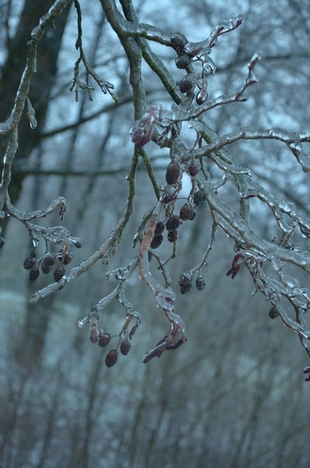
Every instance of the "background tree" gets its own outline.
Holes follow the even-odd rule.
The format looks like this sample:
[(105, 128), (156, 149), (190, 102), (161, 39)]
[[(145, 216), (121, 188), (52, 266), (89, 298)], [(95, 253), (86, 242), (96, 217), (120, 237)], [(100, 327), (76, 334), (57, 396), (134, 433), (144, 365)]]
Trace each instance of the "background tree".
[[(2, 250), (2, 332), (3, 404), (1, 449), (3, 466), (134, 466), (175, 466), (186, 461), (192, 466), (245, 466), (288, 465), (307, 466), (306, 431), (308, 416), (307, 395), (298, 369), (304, 366), (295, 335), (276, 325), (281, 320), (296, 332), (308, 353), (307, 237), (308, 233), (307, 184), (307, 158), (299, 144), (309, 142), (304, 130), (308, 109), (303, 108), (308, 79), (307, 22), (296, 3), (242, 5), (246, 20), (243, 24), (239, 9), (180, 2), (171, 18), (159, 4), (151, 13), (149, 2), (113, 2), (73, 3), (61, 1), (52, 4), (48, 15), (40, 3), (38, 15), (43, 17), (28, 46), (28, 63), (11, 117), (7, 111), (0, 129), (7, 141), (1, 189), (4, 221), (10, 219), (2, 234), (7, 242)], [(47, 40), (53, 16), (59, 41), (58, 68), (50, 89), (43, 81), (47, 108), (39, 118), (39, 103), (28, 91), (34, 50), (45, 56), (43, 38)], [(176, 243), (167, 241), (172, 231), (163, 230), (164, 240), (157, 249), (150, 248), (155, 222), (175, 223), (185, 202), (187, 213), (197, 212), (194, 219), (182, 219)], [(22, 120), (28, 112), (34, 130), (25, 126), (25, 140), (30, 149), (22, 163), (14, 145), (18, 127), (21, 150)], [(133, 341), (128, 357), (120, 356), (116, 366), (109, 370), (103, 365), (109, 350), (126, 346), (130, 337)], [(112, 338), (105, 351), (88, 345), (83, 328), (75, 336), (71, 324), (90, 325), (90, 340), (103, 345)], [(28, 292), (27, 271), (21, 267), (25, 258), (41, 273)], [(11, 41), (14, 36), (11, 17), (17, 5), (8, 2), (3, 18)], [(12, 182), (23, 179), (21, 196), (13, 198)], [(54, 283), (54, 268), (65, 267), (66, 275)], [(155, 17), (162, 18), (161, 30), (147, 25)], [(186, 326), (187, 344), (173, 353), (162, 352), (184, 343)], [(164, 354), (144, 367), (140, 362), (144, 352), (146, 360)], [(3, 70), (15, 54), (5, 52)], [(251, 296), (253, 289), (263, 292), (271, 305), (260, 295)], [(62, 38), (59, 24), (61, 17), (66, 25)], [(262, 60), (253, 55), (260, 45)], [(29, 141), (40, 124), (37, 140)], [(234, 281), (224, 275), (229, 269), (235, 277)], [(113, 98), (100, 96), (98, 87)], [(1, 87), (8, 80), (2, 70)], [(37, 21), (28, 28), (28, 40)], [(55, 211), (66, 217), (59, 223)], [(261, 81), (253, 87), (256, 72)], [(296, 26), (298, 26), (298, 49), (296, 53)], [(65, 195), (69, 209), (64, 213), (64, 199)], [(246, 103), (237, 103), (245, 97), (252, 96)], [(202, 291), (192, 292), (197, 282)], [(26, 244), (29, 231), (32, 245)], [(285, 125), (291, 132), (278, 130)], [(165, 314), (159, 316), (158, 304)], [(61, 224), (57, 231), (50, 227)]]

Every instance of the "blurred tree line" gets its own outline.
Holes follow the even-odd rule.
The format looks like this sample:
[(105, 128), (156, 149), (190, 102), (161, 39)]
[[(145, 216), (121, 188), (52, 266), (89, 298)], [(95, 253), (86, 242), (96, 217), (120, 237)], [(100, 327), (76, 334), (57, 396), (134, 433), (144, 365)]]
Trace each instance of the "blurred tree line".
[[(241, 88), (255, 51), (262, 57), (255, 69), (260, 81), (246, 90), (247, 101), (216, 106), (195, 120), (221, 137), (241, 128), (284, 128), (299, 135), (299, 142), (263, 138), (261, 133), (229, 143), (229, 151), (237, 155), (241, 170), (234, 166), (229, 181), (215, 187), (224, 202), (239, 214), (247, 203), (251, 203), (251, 225), (256, 235), (282, 249), (290, 266), (291, 276), (274, 261), (263, 267), (272, 280), (279, 274), (286, 289), (298, 288), (292, 279), (306, 284), (299, 262), (304, 250), (306, 263), (309, 240), (306, 221), (309, 217), (307, 159), (300, 147), (309, 121), (309, 18), (301, 0), (222, 2), (199, 1), (157, 2), (130, 0), (91, 2), (10, 0), (0, 3), (0, 111), (1, 153), (4, 157), (0, 199), (3, 205), (2, 233), (0, 299), (1, 372), (0, 465), (5, 468), (91, 467), (175, 468), (181, 464), (192, 467), (307, 467), (310, 455), (307, 443), (309, 424), (308, 387), (301, 374), (307, 358), (299, 340), (308, 353), (307, 338), (282, 326), (280, 317), (270, 320), (270, 305), (262, 294), (252, 294), (260, 285), (260, 257), (243, 255), (243, 266), (231, 264), (236, 254), (245, 251), (241, 234), (224, 223), (210, 200), (194, 206), (188, 193), (195, 183), (196, 192), (204, 188), (186, 174), (172, 209), (177, 213), (186, 201), (195, 208), (196, 218), (181, 223), (176, 244), (165, 239), (149, 261), (157, 286), (170, 268), (171, 280), (164, 285), (176, 292), (175, 309), (186, 325), (187, 344), (143, 365), (143, 355), (169, 333), (169, 324), (157, 306), (151, 289), (139, 279), (138, 267), (126, 280), (126, 299), (120, 294), (102, 311), (98, 305), (122, 283), (127, 273), (118, 269), (128, 267), (138, 253), (132, 242), (142, 246), (158, 198), (174, 192), (175, 183), (163, 192), (173, 139), (182, 136), (182, 144), (197, 154), (205, 186), (223, 177), (221, 147), (216, 147), (209, 157), (198, 157), (203, 148), (214, 143), (196, 123), (169, 126), (162, 119), (145, 147), (134, 147), (128, 133), (135, 120), (140, 121), (147, 109), (159, 101), (165, 110), (180, 99), (179, 84), (185, 72), (174, 63), (183, 52), (167, 46), (165, 31), (182, 33), (194, 44), (207, 38), (218, 24), (242, 13), (246, 17), (243, 25), (220, 37), (210, 55), (217, 68), (207, 79), (209, 97), (226, 96)], [(43, 237), (35, 250), (39, 259), (51, 249), (46, 236), (50, 227), (61, 225), (73, 236), (70, 264), (65, 266), (66, 274), (76, 267), (78, 275), (62, 289), (30, 304), (29, 299), (55, 281), (51, 273), (29, 283), (29, 271), (22, 266), (26, 258), (33, 257), (36, 235), (31, 223), (39, 225)], [(37, 44), (36, 71), (32, 76), (27, 100), (18, 125), (18, 145), (10, 168), (11, 180), (6, 188), (5, 177), (13, 131), (5, 132), (27, 60), (27, 44), (35, 27), (45, 21), (49, 7), (62, 10), (45, 29)], [(128, 304), (141, 313), (142, 324), (135, 330), (129, 356), (120, 355), (117, 364), (109, 370), (104, 364), (109, 349), (91, 345), (87, 328), (76, 329), (75, 324), (85, 316), (96, 331), (96, 341), (102, 339), (101, 330), (123, 337), (139, 322)], [(130, 22), (155, 25), (163, 30), (162, 43), (146, 39), (136, 34), (134, 44), (117, 30), (118, 14)], [(252, 179), (283, 204), (273, 207), (261, 200), (253, 184), (251, 195), (242, 197), (236, 190), (236, 179), (248, 176), (244, 168), (252, 170)], [(200, 264), (204, 252), (209, 252), (200, 270), (207, 285), (200, 291), (193, 287), (186, 295), (179, 292), (180, 275)], [(309, 302), (305, 285), (299, 296), (283, 295), (297, 317), (288, 315), (294, 326), (307, 330), (305, 319), (299, 315)], [(45, 209), (59, 196), (65, 197), (67, 208), (63, 221), (57, 215), (61, 202), (45, 216), (25, 219), (27, 213)], [(127, 221), (114, 242), (88, 269), (88, 262), (109, 238), (123, 216)], [(157, 133), (166, 132), (170, 144), (157, 144)], [(61, 261), (70, 236), (53, 250), (62, 248)], [(225, 273), (233, 267), (238, 274), (233, 281)], [(124, 325), (124, 317), (133, 318), (127, 331)], [(193, 127), (197, 134), (197, 147), (193, 145)], [(142, 54), (138, 61), (134, 56), (137, 46)], [(179, 159), (186, 169), (191, 160)], [(279, 235), (277, 221), (287, 236)], [(34, 108), (37, 125), (31, 125)], [(83, 53), (89, 67), (83, 68)], [(139, 76), (140, 58), (144, 63)], [(97, 311), (102, 313), (97, 325)]]

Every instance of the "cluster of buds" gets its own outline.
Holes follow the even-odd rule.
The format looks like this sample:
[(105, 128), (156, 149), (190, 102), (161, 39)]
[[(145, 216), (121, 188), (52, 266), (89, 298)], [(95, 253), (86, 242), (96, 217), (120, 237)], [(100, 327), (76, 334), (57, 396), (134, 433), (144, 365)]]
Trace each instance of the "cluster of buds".
[[(119, 352), (126, 357), (131, 349), (132, 344), (131, 342), (134, 335), (141, 323), (140, 313), (134, 311), (126, 316), (125, 323), (120, 333), (109, 333), (98, 327), (100, 318), (99, 312), (96, 305), (88, 315), (77, 323), (77, 327), (81, 328), (87, 324), (91, 325), (90, 326), (89, 336), (91, 343), (96, 344), (103, 348), (109, 345), (112, 339), (116, 338), (118, 342), (116, 346), (109, 350), (106, 356), (105, 361), (106, 366), (110, 368), (114, 366), (118, 360)], [(136, 320), (135, 323), (129, 331), (128, 328), (129, 324), (134, 316)]]
[[(187, 271), (189, 272), (182, 273), (180, 276), (178, 284), (179, 284), (179, 287), (181, 294), (185, 294), (189, 292), (191, 290), (194, 271)], [(206, 286), (206, 282), (199, 272), (195, 282), (195, 285), (198, 291), (202, 291), (205, 287)]]

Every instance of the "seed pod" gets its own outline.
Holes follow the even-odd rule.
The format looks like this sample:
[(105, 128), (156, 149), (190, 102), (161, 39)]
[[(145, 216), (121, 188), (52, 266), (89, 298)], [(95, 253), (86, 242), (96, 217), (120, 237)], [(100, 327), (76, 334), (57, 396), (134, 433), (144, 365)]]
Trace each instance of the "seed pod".
[(187, 273), (182, 273), (179, 279), (179, 282), (178, 282), (180, 289), (181, 294), (185, 294), (189, 292), (192, 286), (192, 275), (191, 275)]
[(168, 204), (173, 202), (174, 200), (175, 202), (175, 198), (176, 198), (174, 194), (173, 194), (168, 193), (163, 196), (162, 201), (164, 204)]
[(155, 235), (155, 236), (163, 233), (165, 226), (164, 222), (160, 221), (156, 224), (154, 235)]
[(120, 347), (120, 351), (123, 355), (127, 355), (129, 352), (131, 348), (131, 342), (128, 338), (124, 338), (121, 342)]
[(78, 247), (78, 249), (82, 247), (83, 245), (83, 241), (76, 241), (74, 244), (77, 249)]
[(175, 231), (169, 231), (168, 234), (167, 238), (169, 242), (173, 243), (174, 242), (177, 240), (178, 236), (177, 230), (173, 230)]
[(23, 267), (26, 269), (31, 269), (34, 265), (36, 261), (36, 259), (34, 257), (30, 256), (26, 258), (23, 263)]
[(95, 344), (97, 341), (98, 340), (98, 336), (97, 329), (91, 329), (90, 332), (90, 341)]
[(60, 265), (55, 269), (54, 274), (54, 278), (56, 282), (60, 281), (60, 279), (64, 276), (65, 272), (64, 266)]
[(29, 273), (29, 279), (31, 283), (35, 282), (39, 277), (40, 273), (39, 268), (36, 267), (32, 269), (31, 270)]
[(197, 93), (196, 98), (196, 102), (198, 105), (202, 105), (206, 100), (208, 98), (208, 94), (205, 88), (203, 88)]
[(171, 37), (171, 44), (174, 50), (176, 50), (179, 54), (185, 47), (185, 46), (187, 43), (188, 42), (186, 37), (182, 34), (177, 32), (178, 33), (174, 33)]
[(185, 203), (181, 208), (180, 212), (180, 216), (179, 214), (181, 220), (192, 220), (195, 218), (196, 214), (195, 210), (194, 209), (189, 203)]
[(100, 347), (103, 347), (109, 344), (111, 340), (111, 335), (109, 333), (105, 333), (100, 336), (99, 335), (99, 339), (98, 343)]
[(42, 263), (41, 265), (41, 269), (42, 273), (47, 274), (51, 271), (51, 266), (47, 267), (45, 267)]
[(108, 353), (105, 359), (105, 362), (106, 366), (110, 368), (111, 367), (115, 365), (117, 361), (118, 357), (118, 351), (115, 349), (111, 349)]
[(204, 289), (206, 285), (205, 279), (200, 275), (199, 275), (196, 280), (196, 288), (200, 291)]
[(200, 169), (199, 163), (194, 159), (193, 159), (189, 165), (188, 168), (188, 172), (190, 176), (195, 177), (199, 171)]
[(180, 167), (178, 163), (174, 161), (172, 161), (168, 164), (166, 172), (166, 182), (170, 185), (174, 185), (177, 181), (180, 174)]
[(177, 230), (180, 225), (181, 221), (180, 222), (180, 218), (178, 215), (174, 215), (167, 219), (166, 224), (166, 229), (169, 231), (173, 231)]
[(56, 254), (53, 252), (49, 252), (45, 254), (42, 261), (42, 270), (43, 272), (43, 267), (45, 268), (49, 268), (54, 265), (54, 264), (56, 260)]
[(269, 310), (268, 314), (271, 319), (274, 319), (278, 317), (279, 313), (279, 311), (274, 307), (273, 307)]
[(163, 240), (163, 235), (161, 234), (157, 234), (156, 236), (155, 234), (151, 242), (150, 246), (153, 250), (154, 249), (158, 248), (161, 244)]
[(196, 83), (196, 79), (195, 75), (190, 73), (190, 74), (185, 75), (182, 79), (179, 84), (179, 88), (181, 93), (186, 93), (190, 91), (195, 87)]
[(0, 248), (2, 248), (4, 246), (5, 242), (5, 241), (1, 236), (0, 239)]
[(187, 68), (190, 64), (191, 62), (191, 58), (187, 53), (183, 52), (177, 57), (175, 61), (176, 65), (179, 69), (183, 69)]
[(62, 263), (65, 265), (69, 264), (72, 260), (73, 258), (73, 254), (71, 252), (67, 252), (62, 259)]
[(204, 191), (203, 190), (199, 190), (195, 192), (194, 197), (194, 202), (195, 206), (197, 206), (205, 202), (206, 200), (206, 195)]

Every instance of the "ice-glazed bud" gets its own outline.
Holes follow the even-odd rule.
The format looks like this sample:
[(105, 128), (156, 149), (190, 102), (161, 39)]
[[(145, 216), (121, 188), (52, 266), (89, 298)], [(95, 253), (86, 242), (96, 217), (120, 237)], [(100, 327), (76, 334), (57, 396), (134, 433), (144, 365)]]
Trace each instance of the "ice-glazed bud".
[(31, 283), (35, 282), (39, 277), (40, 273), (39, 268), (36, 267), (32, 269), (31, 270), (29, 273), (29, 279)]
[(98, 338), (98, 336), (97, 329), (93, 328), (95, 329), (90, 329), (90, 341), (95, 344), (97, 342)]
[(160, 121), (161, 117), (161, 108), (162, 108), (160, 104), (155, 104), (149, 108), (142, 118), (136, 121), (132, 126), (129, 132), (131, 137), (132, 142), (136, 144), (137, 147), (142, 147), (151, 140), (153, 132), (154, 125)]
[(163, 234), (155, 234), (151, 242), (150, 247), (153, 249), (155, 249), (159, 247), (163, 241)]
[(172, 161), (168, 164), (166, 172), (166, 182), (170, 185), (174, 185), (177, 181), (179, 177), (180, 173), (180, 166), (177, 161)]
[(36, 261), (36, 260), (33, 256), (29, 256), (24, 260), (23, 265), (23, 267), (28, 270), (29, 269), (31, 269), (34, 265)]
[(61, 265), (60, 265), (55, 269), (54, 274), (54, 280), (57, 282), (59, 282), (61, 278), (65, 275), (65, 270), (63, 266)]
[(189, 292), (191, 290), (192, 284), (192, 275), (191, 275), (187, 273), (182, 273), (180, 276), (178, 284), (179, 284), (181, 294), (185, 294)]
[(174, 33), (171, 37), (171, 44), (174, 50), (178, 52), (176, 53), (180, 53), (185, 47), (188, 41), (186, 37), (182, 34), (177, 32), (178, 33)]
[(105, 359), (105, 363), (107, 367), (111, 367), (115, 365), (118, 359), (118, 351), (115, 349), (111, 349), (108, 353)]
[(191, 63), (191, 58), (187, 53), (183, 52), (177, 57), (175, 61), (176, 65), (179, 69), (184, 69), (188, 67)]
[(196, 211), (194, 209), (189, 203), (185, 203), (181, 208), (180, 213), (180, 219), (183, 220), (192, 220), (194, 219), (196, 215)]
[(167, 237), (168, 241), (172, 243), (176, 241), (178, 237), (178, 233), (177, 230), (173, 230), (168, 232), (168, 236)]
[(198, 162), (194, 158), (189, 165), (188, 168), (188, 172), (191, 177), (195, 177), (199, 171), (200, 170), (200, 166)]
[(98, 343), (100, 347), (104, 347), (110, 343), (111, 339), (111, 335), (108, 333), (103, 333), (100, 337), (99, 335), (99, 339)]
[(53, 266), (56, 261), (57, 256), (56, 255), (54, 252), (49, 252), (45, 254), (42, 260), (42, 268), (48, 268), (52, 266)]
[(131, 348), (131, 342), (128, 338), (124, 338), (121, 342), (120, 347), (120, 351), (123, 355), (127, 355), (129, 352)]
[(199, 275), (196, 280), (196, 289), (197, 287), (198, 291), (200, 291), (204, 289), (206, 285), (206, 282), (204, 278), (200, 275)]
[(168, 231), (172, 231), (177, 230), (180, 225), (181, 221), (180, 222), (180, 218), (178, 215), (174, 215), (167, 219), (166, 224), (166, 228)]
[(196, 83), (196, 76), (193, 74), (186, 74), (182, 79), (179, 84), (179, 88), (181, 93), (186, 93), (190, 91), (195, 87)]

